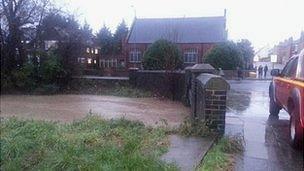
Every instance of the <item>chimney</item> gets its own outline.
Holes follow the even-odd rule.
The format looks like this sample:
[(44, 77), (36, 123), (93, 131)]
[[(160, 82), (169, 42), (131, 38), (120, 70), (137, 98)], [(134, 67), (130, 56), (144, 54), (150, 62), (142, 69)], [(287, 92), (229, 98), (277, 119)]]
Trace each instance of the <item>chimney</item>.
[(225, 8), (224, 10), (224, 17), (226, 17), (226, 14), (227, 10)]

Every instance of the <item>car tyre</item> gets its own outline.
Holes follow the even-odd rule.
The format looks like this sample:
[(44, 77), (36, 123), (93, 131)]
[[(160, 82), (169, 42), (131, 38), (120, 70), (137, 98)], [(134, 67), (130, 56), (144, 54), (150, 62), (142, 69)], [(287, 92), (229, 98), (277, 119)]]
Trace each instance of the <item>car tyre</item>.
[(297, 149), (302, 148), (303, 148), (303, 129), (300, 124), (299, 112), (298, 109), (294, 109), (291, 113), (290, 117), (289, 132), (290, 138), (290, 142), (293, 147)]
[(281, 109), (282, 108), (278, 105), (277, 104), (274, 100), (273, 90), (272, 86), (270, 86), (269, 91), (270, 102), (269, 103), (269, 111), (270, 115), (274, 116), (278, 116), (279, 113)]

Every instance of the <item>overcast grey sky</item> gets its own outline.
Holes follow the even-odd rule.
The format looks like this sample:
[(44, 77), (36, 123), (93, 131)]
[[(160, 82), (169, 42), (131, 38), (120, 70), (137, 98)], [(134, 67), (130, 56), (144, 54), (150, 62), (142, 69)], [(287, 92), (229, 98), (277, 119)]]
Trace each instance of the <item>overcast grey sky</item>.
[(185, 17), (218, 16), (223, 14), (225, 9), (227, 9), (227, 20), (228, 38), (231, 40), (237, 40), (245, 38), (250, 40), (256, 49), (266, 45), (272, 45), (291, 36), (298, 38), (302, 29), (304, 31), (304, 0), (56, 0), (62, 5), (70, 11), (79, 14), (80, 21), (86, 19), (95, 32), (105, 23), (113, 32), (119, 22), (124, 18), (129, 26), (134, 19), (135, 11), (138, 18), (148, 18)]

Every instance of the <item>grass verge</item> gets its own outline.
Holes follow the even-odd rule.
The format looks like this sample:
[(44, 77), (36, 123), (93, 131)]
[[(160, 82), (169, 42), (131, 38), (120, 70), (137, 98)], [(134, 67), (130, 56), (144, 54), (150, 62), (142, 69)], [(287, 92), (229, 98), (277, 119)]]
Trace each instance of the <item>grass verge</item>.
[(71, 90), (64, 90), (64, 93), (71, 94), (84, 94), (103, 95), (115, 96), (126, 97), (132, 97), (136, 98), (145, 97), (153, 97), (154, 95), (150, 91), (140, 90), (142, 89), (133, 88), (129, 86), (119, 86), (115, 85), (111, 87), (105, 86), (99, 86), (101, 87), (95, 86), (91, 86), (93, 87), (87, 86), (87, 88), (83, 88), (83, 87)]
[(242, 152), (244, 149), (244, 141), (242, 136), (235, 136), (231, 137), (222, 137), (210, 150), (204, 158), (201, 165), (197, 170), (200, 171), (230, 171), (235, 170), (234, 167), (234, 156), (238, 153)]
[(88, 116), (82, 120), (67, 124), (61, 124), (52, 122), (28, 120), (24, 121), (15, 118), (3, 119), (0, 124), (1, 137), (0, 142), (1, 143), (0, 170), (176, 170), (175, 166), (166, 164), (159, 159), (160, 155), (166, 152), (169, 143), (165, 131), (161, 128), (147, 128), (140, 122), (129, 121), (124, 119), (113, 120), (107, 121), (95, 116)]
[(204, 137), (209, 136), (213, 134), (215, 133), (211, 131), (206, 124), (206, 122), (199, 120), (198, 120), (190, 121), (192, 120), (188, 117), (186, 117), (183, 122), (177, 130), (177, 134), (178, 133), (185, 136), (197, 136)]

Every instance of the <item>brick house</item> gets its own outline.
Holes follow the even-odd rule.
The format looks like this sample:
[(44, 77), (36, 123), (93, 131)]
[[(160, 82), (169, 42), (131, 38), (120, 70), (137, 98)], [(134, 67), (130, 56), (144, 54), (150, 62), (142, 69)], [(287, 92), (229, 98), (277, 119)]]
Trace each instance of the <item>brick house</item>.
[(184, 66), (193, 65), (197, 63), (201, 63), (204, 61), (203, 56), (215, 45), (219, 43), (227, 41), (226, 18), (225, 14), (224, 16), (210, 17), (184, 18), (147, 18), (135, 19), (133, 23), (129, 33), (124, 44), (124, 51), (126, 59), (127, 68), (136, 67), (141, 68), (141, 60), (143, 55), (149, 46), (156, 41), (160, 39), (166, 39), (173, 42), (177, 44), (180, 49), (182, 53), (184, 62)]
[(82, 64), (88, 69), (97, 69), (99, 67), (100, 59), (100, 48), (97, 46), (91, 45), (87, 45), (85, 49), (85, 52), (82, 53), (81, 57), (78, 57), (78, 62)]
[(277, 63), (283, 64), (285, 65), (289, 59), (289, 58), (298, 53), (303, 49), (304, 49), (304, 31), (302, 31), (299, 39), (295, 40), (292, 37), (288, 39), (281, 42), (273, 48), (271, 54), (273, 54), (277, 55)]

